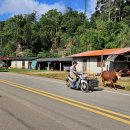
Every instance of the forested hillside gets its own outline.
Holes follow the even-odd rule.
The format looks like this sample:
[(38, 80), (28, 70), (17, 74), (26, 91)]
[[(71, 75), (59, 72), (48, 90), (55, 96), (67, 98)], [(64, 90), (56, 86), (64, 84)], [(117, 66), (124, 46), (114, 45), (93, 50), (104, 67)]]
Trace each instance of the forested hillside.
[(2, 56), (16, 56), (16, 51), (18, 44), (24, 45), (24, 51), (23, 56), (27, 56), (50, 57), (57, 57), (66, 56), (72, 54), (89, 50), (94, 50), (107, 48), (111, 48), (126, 47), (130, 46), (130, 0), (97, 0), (96, 11), (92, 14), (91, 19), (88, 19), (84, 13), (80, 13), (68, 7), (64, 13), (59, 12), (56, 10), (51, 10), (41, 16), (42, 17), (37, 16), (37, 12), (33, 12), (32, 14), (17, 15), (5, 21), (0, 21), (0, 35), (2, 46)]

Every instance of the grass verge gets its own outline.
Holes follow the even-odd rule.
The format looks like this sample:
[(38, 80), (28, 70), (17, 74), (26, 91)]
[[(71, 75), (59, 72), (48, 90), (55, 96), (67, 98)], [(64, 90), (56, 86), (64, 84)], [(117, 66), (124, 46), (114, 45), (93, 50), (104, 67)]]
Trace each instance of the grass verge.
[(8, 72), (8, 69), (4, 68), (5, 67), (0, 67), (0, 72)]
[(24, 74), (36, 72), (45, 72), (42, 70), (35, 70), (23, 69), (22, 69), (13, 68), (9, 69), (9, 72), (19, 73)]
[(36, 74), (32, 74), (35, 75), (42, 77), (52, 78), (61, 80), (65, 80), (66, 79), (68, 74), (66, 73), (68, 72), (59, 72), (61, 73), (57, 72), (52, 72), (54, 73), (50, 72), (44, 72), (46, 73)]
[(118, 83), (120, 86), (125, 87), (126, 90), (130, 90), (130, 79), (125, 79), (118, 81)]

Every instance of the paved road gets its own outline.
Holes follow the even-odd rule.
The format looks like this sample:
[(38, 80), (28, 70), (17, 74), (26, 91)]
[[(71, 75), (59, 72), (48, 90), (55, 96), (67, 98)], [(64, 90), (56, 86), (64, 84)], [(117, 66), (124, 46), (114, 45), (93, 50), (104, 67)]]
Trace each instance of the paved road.
[(80, 91), (72, 90), (65, 86), (65, 82), (57, 80), (50, 79), (24, 75), (9, 73), (0, 73), (0, 130), (76, 130), (130, 130), (130, 92), (122, 91), (108, 90), (104, 90), (98, 89), (93, 92), (89, 93), (84, 93)]

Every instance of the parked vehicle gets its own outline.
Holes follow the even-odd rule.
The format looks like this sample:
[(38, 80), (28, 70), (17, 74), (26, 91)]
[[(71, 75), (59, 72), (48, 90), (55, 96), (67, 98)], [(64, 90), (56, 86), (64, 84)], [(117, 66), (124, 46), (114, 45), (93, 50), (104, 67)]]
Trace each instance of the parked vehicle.
[[(78, 78), (76, 84), (76, 89), (79, 89), (83, 92), (93, 91), (95, 87), (99, 87), (98, 86), (99, 81), (95, 78), (85, 77), (83, 73), (79, 74), (78, 73)], [(66, 79), (66, 85), (70, 88), (72, 88), (72, 82), (73, 80), (70, 76), (69, 74), (68, 77)]]

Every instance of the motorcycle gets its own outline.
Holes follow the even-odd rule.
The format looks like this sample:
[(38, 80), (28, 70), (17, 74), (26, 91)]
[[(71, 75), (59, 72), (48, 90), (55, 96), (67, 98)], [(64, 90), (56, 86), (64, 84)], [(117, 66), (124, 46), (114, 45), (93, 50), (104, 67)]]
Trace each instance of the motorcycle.
[[(85, 93), (91, 90), (92, 92), (94, 89), (94, 87), (98, 87), (98, 83), (99, 81), (98, 80), (94, 78), (86, 77), (85, 78), (84, 73), (79, 73), (77, 79), (76, 85), (75, 89), (80, 90), (83, 92), (85, 92)], [(66, 79), (66, 83), (67, 87), (72, 88), (73, 77), (72, 79), (72, 76), (71, 78), (69, 74), (68, 77)]]

